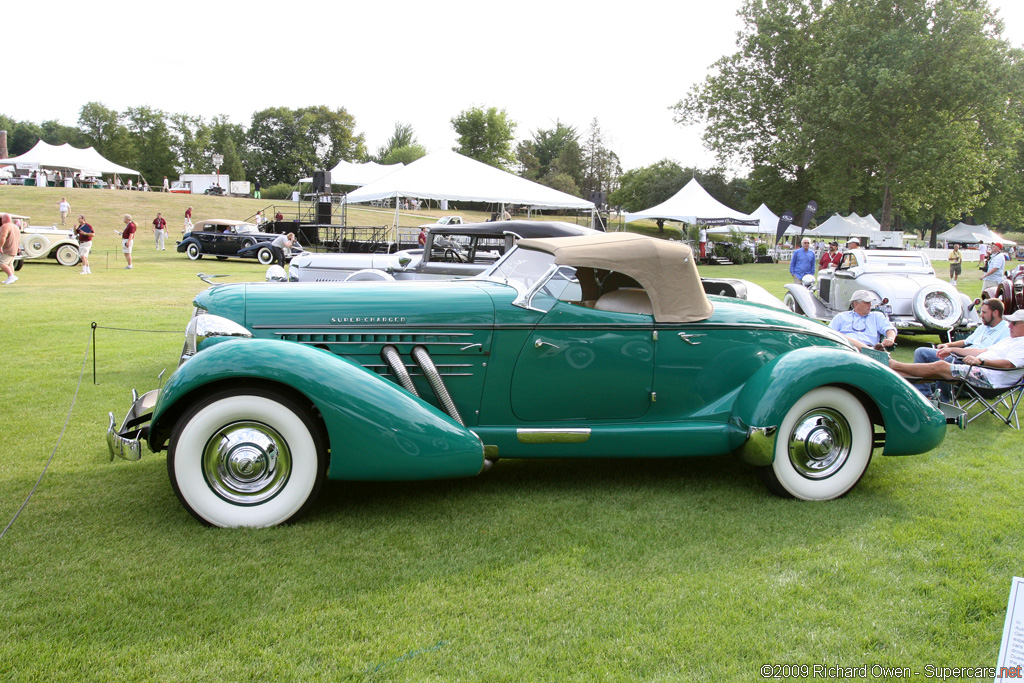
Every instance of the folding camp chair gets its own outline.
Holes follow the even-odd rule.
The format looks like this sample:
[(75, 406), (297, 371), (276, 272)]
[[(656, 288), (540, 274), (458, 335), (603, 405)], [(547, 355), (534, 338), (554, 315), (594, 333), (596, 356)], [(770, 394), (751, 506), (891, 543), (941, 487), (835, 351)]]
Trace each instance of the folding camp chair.
[[(956, 406), (967, 412), (967, 420), (968, 424), (986, 413), (992, 414), (1007, 425), (1019, 430), (1019, 420), (1017, 414), (1017, 408), (1024, 394), (1024, 376), (1016, 384), (1006, 388), (980, 388), (972, 385), (965, 381), (959, 380), (952, 382), (954, 389), (954, 402)], [(970, 414), (973, 408), (977, 412)]]

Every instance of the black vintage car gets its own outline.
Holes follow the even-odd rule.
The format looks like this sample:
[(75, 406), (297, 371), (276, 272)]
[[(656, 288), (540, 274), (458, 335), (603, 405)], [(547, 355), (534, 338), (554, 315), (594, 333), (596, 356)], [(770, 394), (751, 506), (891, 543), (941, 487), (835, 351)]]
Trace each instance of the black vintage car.
[[(177, 245), (178, 252), (187, 254), (190, 259), (195, 260), (201, 259), (204, 254), (212, 255), (221, 260), (231, 257), (254, 258), (264, 265), (270, 264), (275, 258), (270, 243), (279, 235), (261, 232), (256, 225), (242, 221), (226, 219), (204, 219), (195, 222), (193, 230), (185, 235)], [(291, 247), (292, 255), (304, 252), (298, 245)]]

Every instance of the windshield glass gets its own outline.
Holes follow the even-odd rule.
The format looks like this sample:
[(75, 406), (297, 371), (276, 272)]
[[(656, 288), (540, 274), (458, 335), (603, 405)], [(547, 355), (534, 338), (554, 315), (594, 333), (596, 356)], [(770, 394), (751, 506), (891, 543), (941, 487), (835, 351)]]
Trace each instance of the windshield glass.
[(259, 232), (257, 227), (254, 225), (245, 223), (247, 224), (240, 224), (235, 227), (235, 232), (238, 234), (251, 233), (255, 233)]
[(521, 292), (531, 288), (539, 278), (549, 271), (554, 262), (554, 256), (544, 252), (521, 248), (517, 246), (487, 270), (480, 274), (477, 278), (496, 279), (516, 286)]

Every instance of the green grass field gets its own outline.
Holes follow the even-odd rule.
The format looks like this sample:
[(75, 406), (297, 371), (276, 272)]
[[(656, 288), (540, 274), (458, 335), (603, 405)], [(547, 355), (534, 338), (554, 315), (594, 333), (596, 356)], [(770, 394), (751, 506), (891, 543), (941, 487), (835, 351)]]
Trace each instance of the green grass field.
[[(18, 283), (0, 289), (4, 373), (0, 429), (0, 529), (16, 514), (52, 453), (73, 400), (70, 422), (41, 486), (0, 544), (0, 680), (23, 683), (42, 681), (756, 681), (764, 664), (935, 666), (994, 666), (1012, 577), (1024, 573), (1021, 519), (1024, 483), (1019, 434), (988, 417), (950, 435), (930, 454), (902, 458), (876, 457), (860, 485), (846, 498), (824, 504), (775, 499), (762, 487), (752, 469), (729, 456), (680, 460), (502, 461), (486, 475), (468, 480), (409, 483), (328, 483), (312, 512), (293, 526), (264, 530), (218, 530), (202, 527), (176, 502), (162, 456), (147, 453), (139, 463), (109, 462), (104, 437), (109, 409), (122, 418), (131, 388), (152, 389), (160, 369), (174, 370), (201, 270), (230, 274), (232, 282), (263, 277), (256, 263), (191, 261), (173, 251), (155, 252), (143, 228), (133, 271), (122, 270), (113, 232), (123, 211), (139, 215), (145, 229), (158, 207), (176, 220), (190, 200), (199, 214), (230, 209), (233, 217), (247, 217), (267, 202), (82, 190), (67, 194), (76, 213), (84, 210), (100, 232), (91, 277), (53, 263), (26, 263)], [(0, 188), (0, 209), (31, 215), (35, 224), (52, 222), (62, 190)], [(708, 274), (751, 278), (781, 297), (789, 272), (780, 264), (711, 269)], [(96, 321), (96, 385), (86, 351)], [(918, 341), (903, 339), (896, 355), (907, 359)]]

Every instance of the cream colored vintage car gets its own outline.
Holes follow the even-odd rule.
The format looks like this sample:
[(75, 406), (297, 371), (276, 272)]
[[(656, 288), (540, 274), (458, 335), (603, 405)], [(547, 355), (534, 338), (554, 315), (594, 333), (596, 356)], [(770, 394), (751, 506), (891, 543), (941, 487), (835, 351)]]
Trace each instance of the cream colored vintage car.
[(52, 258), (62, 265), (67, 266), (74, 266), (80, 261), (79, 246), (72, 230), (55, 226), (47, 227), (37, 227), (31, 226), (28, 216), (16, 216), (12, 214), (12, 218), (21, 220), (23, 225), (21, 232), (21, 245), (22, 253), (26, 261), (38, 260), (48, 258)]

